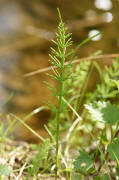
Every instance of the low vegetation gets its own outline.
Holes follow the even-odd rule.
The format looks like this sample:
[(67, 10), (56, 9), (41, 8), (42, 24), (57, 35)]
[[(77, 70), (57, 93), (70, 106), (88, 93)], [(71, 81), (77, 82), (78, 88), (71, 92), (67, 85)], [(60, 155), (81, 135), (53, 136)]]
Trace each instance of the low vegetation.
[[(78, 49), (92, 38), (92, 37), (85, 40), (74, 49), (71, 49), (72, 42), (71, 33), (67, 33), (67, 29), (64, 24), (59, 10), (58, 8), (59, 20), (58, 32), (56, 34), (56, 39), (52, 41), (56, 47), (51, 48), (50, 60), (52, 67), (52, 74), (47, 74), (56, 81), (59, 87), (46, 83), (51, 90), (52, 94), (57, 101), (56, 106), (48, 102), (47, 104), (48, 108), (53, 112), (48, 124), (44, 126), (49, 134), (49, 139), (44, 139), (30, 128), (25, 122), (25, 121), (12, 114), (7, 115), (9, 126), (5, 131), (4, 123), (0, 123), (0, 133), (1, 137), (0, 142), (0, 179), (3, 180), (11, 179), (24, 180), (36, 179), (47, 180), (57, 179), (66, 180), (113, 180), (119, 180), (119, 123), (119, 57), (112, 60), (112, 66), (106, 66), (102, 70), (96, 61), (86, 60), (77, 65), (73, 65), (73, 61), (77, 59), (76, 54)], [(9, 134), (12, 134), (11, 130), (13, 130), (16, 121), (18, 121), (24, 125), (33, 133), (43, 141), (39, 144), (29, 144), (25, 142), (19, 142), (8, 139)], [(100, 81), (92, 91), (88, 91), (87, 87), (90, 82), (90, 77), (95, 67), (99, 74)], [(90, 56), (93, 57), (97, 55), (101, 52), (99, 50)]]

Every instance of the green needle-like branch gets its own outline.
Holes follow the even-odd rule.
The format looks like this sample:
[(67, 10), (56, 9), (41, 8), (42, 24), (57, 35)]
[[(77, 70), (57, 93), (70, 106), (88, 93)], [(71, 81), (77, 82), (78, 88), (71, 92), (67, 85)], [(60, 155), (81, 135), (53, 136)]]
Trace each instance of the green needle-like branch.
[[(55, 67), (56, 65), (58, 69), (57, 71), (53, 69), (52, 68), (53, 75), (51, 75), (49, 76), (57, 81), (58, 81), (59, 85), (59, 90), (54, 94), (57, 96), (58, 100), (58, 107), (56, 111), (56, 174), (55, 179), (57, 179), (58, 173), (59, 151), (59, 144), (60, 126), (60, 122), (61, 114), (66, 108), (65, 109), (66, 104), (64, 104), (63, 99), (64, 98), (66, 93), (64, 91), (65, 83), (67, 79), (68, 81), (68, 76), (69, 76), (70, 79), (70, 75), (68, 75), (68, 69), (67, 71), (68, 67), (67, 66), (65, 66), (66, 59), (68, 56), (69, 58), (72, 53), (72, 50), (71, 53), (67, 52), (67, 48), (72, 45), (71, 33), (66, 34), (67, 29), (65, 26), (65, 24), (63, 23), (61, 15), (59, 9), (57, 9), (59, 17), (59, 22), (58, 31), (56, 34), (56, 40), (52, 40), (52, 41), (57, 47), (57, 49), (51, 48), (51, 52), (53, 52), (49, 55), (50, 57), (50, 63), (54, 65)], [(69, 67), (70, 68), (70, 65)]]

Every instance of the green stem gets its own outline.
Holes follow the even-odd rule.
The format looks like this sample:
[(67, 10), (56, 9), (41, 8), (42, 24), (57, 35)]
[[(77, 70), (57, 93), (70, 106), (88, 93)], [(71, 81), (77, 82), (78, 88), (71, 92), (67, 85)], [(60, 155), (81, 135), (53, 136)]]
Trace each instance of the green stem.
[[(58, 108), (56, 119), (57, 124), (56, 133), (56, 175), (55, 179), (57, 179), (57, 175), (58, 165), (58, 161), (59, 147), (59, 138), (60, 124), (60, 117), (62, 106), (63, 99), (62, 101), (63, 95), (64, 83), (63, 79), (64, 73), (64, 67), (65, 57), (63, 57), (62, 60), (62, 64), (61, 73), (60, 78), (61, 76), (60, 86), (59, 93)], [(62, 54), (65, 55), (65, 51), (63, 51)]]

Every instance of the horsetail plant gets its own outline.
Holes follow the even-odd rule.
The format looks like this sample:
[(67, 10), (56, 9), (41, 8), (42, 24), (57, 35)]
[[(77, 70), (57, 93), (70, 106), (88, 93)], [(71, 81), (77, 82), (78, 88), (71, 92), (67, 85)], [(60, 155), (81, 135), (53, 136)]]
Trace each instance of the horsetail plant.
[(59, 17), (59, 22), (58, 31), (56, 34), (56, 40), (52, 40), (53, 44), (54, 43), (57, 48), (55, 51), (55, 49), (51, 47), (51, 54), (49, 54), (50, 60), (49, 60), (52, 66), (51, 67), (53, 74), (48, 74), (49, 76), (58, 82), (59, 86), (59, 88), (57, 88), (54, 86), (48, 84), (51, 90), (57, 98), (58, 102), (57, 105), (58, 103), (57, 109), (54, 105), (50, 105), (53, 107), (51, 111), (55, 111), (56, 115), (55, 116), (55, 121), (56, 125), (55, 129), (56, 141), (56, 174), (55, 179), (57, 179), (58, 172), (59, 156), (59, 142), (60, 130), (62, 114), (67, 112), (67, 108), (69, 111), (69, 109), (65, 100), (66, 98), (67, 100), (70, 94), (71, 97), (72, 92), (72, 88), (68, 88), (68, 83), (69, 79), (71, 79), (76, 78), (73, 72), (73, 70), (72, 65), (73, 65), (72, 61), (77, 58), (75, 56), (75, 55), (78, 49), (83, 45), (89, 41), (94, 37), (99, 35), (100, 33), (97, 34), (89, 38), (88, 38), (79, 44), (75, 49), (71, 49), (72, 42), (72, 38), (71, 37), (72, 33), (67, 33), (67, 28), (64, 23), (61, 16), (59, 8), (57, 8), (58, 13)]
[[(59, 20), (58, 32), (56, 34), (56, 40), (52, 40), (55, 45), (57, 46), (57, 50), (56, 50), (53, 48), (51, 48), (50, 61), (51, 64), (57, 67), (57, 69), (52, 68), (53, 75), (49, 74), (50, 77), (54, 79), (59, 83), (59, 87), (57, 90), (54, 86), (55, 92), (56, 97), (57, 95), (58, 101), (58, 105), (57, 109), (55, 108), (54, 108), (56, 111), (56, 180), (57, 178), (58, 169), (58, 165), (59, 157), (58, 159), (59, 143), (60, 127), (60, 123), (61, 113), (65, 111), (66, 111), (66, 105), (64, 101), (62, 100), (70, 93), (65, 91), (65, 83), (70, 77), (71, 79), (71, 73), (69, 73), (69, 68), (71, 68), (71, 62), (70, 64), (71, 59), (67, 65), (65, 65), (65, 63), (68, 57), (69, 57), (72, 55), (73, 51), (67, 52), (67, 48), (71, 46), (72, 44), (71, 33), (66, 33), (67, 29), (67, 28), (63, 22), (62, 19), (59, 9), (56, 10), (58, 10)], [(67, 70), (68, 68), (68, 72)]]

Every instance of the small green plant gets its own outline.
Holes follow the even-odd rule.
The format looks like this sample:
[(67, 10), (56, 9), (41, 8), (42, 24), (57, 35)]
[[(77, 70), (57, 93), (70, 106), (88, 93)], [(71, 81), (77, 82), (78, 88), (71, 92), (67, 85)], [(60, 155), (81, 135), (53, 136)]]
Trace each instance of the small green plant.
[(66, 73), (69, 71), (66, 69), (70, 68), (71, 64), (65, 65), (66, 59), (67, 61), (68, 56), (71, 56), (72, 52), (70, 49), (70, 52), (67, 52), (67, 48), (71, 46), (72, 45), (71, 34), (71, 33), (66, 34), (67, 29), (65, 26), (65, 24), (63, 23), (61, 15), (59, 9), (57, 9), (58, 11), (60, 23), (59, 21), (58, 32), (57, 34), (56, 32), (56, 40), (53, 40), (54, 44), (57, 46), (57, 50), (56, 50), (53, 48), (51, 48), (52, 52), (53, 53), (49, 55), (51, 59), (50, 61), (52, 65), (55, 65), (59, 70), (51, 68), (54, 74), (52, 75), (48, 75), (50, 76), (57, 81), (58, 81), (59, 85), (59, 89), (57, 91), (57, 89), (53, 87), (55, 89), (55, 93), (53, 89), (53, 91), (55, 95), (58, 99), (58, 108), (56, 109), (54, 108), (56, 112), (56, 176), (57, 178), (58, 160), (59, 140), (60, 124), (61, 113), (65, 111), (66, 111), (66, 105), (63, 100), (63, 98), (67, 96), (70, 93), (65, 91), (65, 82), (69, 79), (71, 78), (71, 73)]
[[(54, 118), (53, 119), (50, 123), (51, 129), (55, 136), (56, 142), (56, 175), (55, 177), (57, 180), (60, 153), (59, 152), (59, 141), (60, 131), (63, 130), (68, 129), (72, 124), (75, 117), (78, 117), (78, 120), (82, 120), (81, 119), (77, 112), (82, 102), (82, 97), (80, 102), (79, 98), (84, 96), (84, 92), (81, 96), (82, 90), (82, 88), (85, 93), (86, 85), (83, 89), (83, 85), (86, 79), (88, 80), (89, 73), (90, 71), (90, 61), (86, 61), (81, 63), (80, 65), (75, 68), (72, 67), (72, 61), (76, 58), (75, 54), (79, 47), (80, 47), (89, 41), (89, 40), (94, 37), (88, 38), (78, 45), (77, 48), (72, 50), (70, 47), (72, 44), (71, 33), (67, 33), (67, 28), (66, 28), (64, 23), (63, 23), (61, 15), (59, 9), (56, 10), (58, 10), (59, 20), (58, 32), (56, 34), (56, 40), (52, 40), (55, 45), (58, 49), (51, 48), (50, 61), (51, 65), (53, 65), (52, 70), (53, 74), (48, 74), (49, 76), (58, 82), (59, 87), (57, 88), (51, 85), (46, 82), (51, 90), (54, 96), (57, 97), (57, 108), (52, 104), (48, 104), (53, 108), (51, 108), (53, 112), (55, 112)], [(73, 113), (69, 113), (69, 109), (70, 109), (74, 112)], [(70, 135), (66, 136), (69, 137)]]
[[(51, 147), (50, 142), (50, 140), (48, 139), (46, 139), (41, 146), (37, 145), (31, 145), (31, 147), (32, 149), (37, 151), (37, 153), (33, 158), (29, 168), (28, 169), (28, 180), (31, 176), (32, 177), (36, 178), (38, 173), (40, 169), (43, 169), (43, 171), (45, 171), (49, 169), (53, 163), (53, 161), (52, 163), (50, 158), (49, 160), (49, 155)], [(42, 171), (40, 172), (43, 173)]]
[[(58, 104), (57, 108), (53, 105), (51, 105), (52, 109), (56, 114), (55, 118), (50, 123), (52, 130), (56, 136), (56, 173), (57, 175), (58, 162), (59, 138), (60, 132), (61, 130), (65, 130), (70, 127), (76, 114), (79, 116), (76, 112), (78, 110), (79, 98), (81, 96), (81, 92), (83, 84), (85, 80), (88, 75), (88, 71), (90, 67), (90, 61), (86, 61), (82, 63), (80, 67), (78, 65), (75, 69), (74, 67), (73, 69), (72, 62), (76, 57), (75, 54), (79, 47), (80, 47), (91, 39), (92, 38), (88, 38), (78, 45), (76, 49), (71, 49), (72, 42), (71, 33), (67, 33), (67, 28), (62, 20), (62, 18), (59, 9), (56, 10), (58, 10), (59, 20), (58, 32), (56, 34), (56, 40), (52, 40), (55, 45), (57, 46), (57, 50), (51, 47), (50, 62), (55, 68), (52, 67), (52, 70), (53, 74), (48, 74), (49, 76), (58, 82), (59, 88), (57, 88), (47, 83), (51, 89), (53, 93), (53, 95), (57, 97), (57, 100)], [(73, 109), (73, 113), (71, 117), (70, 118), (68, 103), (71, 108), (70, 104), (74, 106)], [(80, 88), (79, 86), (80, 83)], [(68, 121), (65, 120), (67, 119)]]
[[(100, 66), (95, 61), (95, 65), (99, 73), (100, 77), (100, 81), (101, 81), (97, 86), (94, 92), (89, 94), (91, 95), (90, 96), (92, 101), (97, 100), (105, 101), (110, 100), (112, 103), (113, 101), (118, 102), (117, 100), (119, 100), (119, 78), (118, 80), (119, 74), (119, 57), (118, 57), (114, 59), (113, 59), (111, 68), (110, 66), (105, 66), (104, 69), (105, 70), (101, 70)], [(115, 97), (116, 97), (116, 101), (115, 101)]]
[[(95, 143), (95, 146), (90, 147), (88, 151), (82, 150), (79, 151), (79, 155), (75, 162), (74, 163), (74, 170), (79, 173), (83, 175), (83, 177), (88, 177), (86, 176), (94, 177), (94, 179), (98, 179), (95, 177), (106, 179), (106, 178), (111, 179), (115, 176), (112, 170), (112, 168), (110, 162), (115, 161), (115, 164), (113, 168), (117, 171), (116, 174), (118, 174), (119, 158), (119, 154), (118, 150), (119, 146), (118, 132), (119, 126), (119, 108), (116, 106), (108, 102), (99, 102), (95, 102), (95, 103), (87, 105), (85, 105), (85, 106), (89, 113), (92, 120), (93, 121), (97, 123), (98, 122), (102, 123), (102, 128), (99, 132), (98, 130), (98, 135), (96, 139), (94, 136), (94, 132), (90, 130), (90, 135), (92, 138), (92, 143)], [(96, 167), (97, 163), (98, 165), (96, 169)]]

